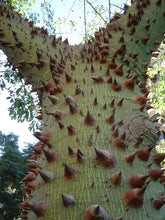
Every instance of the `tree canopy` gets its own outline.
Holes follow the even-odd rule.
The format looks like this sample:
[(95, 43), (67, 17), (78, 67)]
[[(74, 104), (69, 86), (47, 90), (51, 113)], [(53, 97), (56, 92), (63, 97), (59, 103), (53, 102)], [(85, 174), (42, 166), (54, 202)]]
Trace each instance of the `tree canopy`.
[(22, 202), (22, 201), (24, 197), (24, 191), (22, 190), (20, 182), (28, 171), (27, 160), (30, 156), (32, 151), (30, 147), (25, 147), (27, 148), (22, 151), (24, 152), (20, 152), (18, 144), (18, 136), (17, 136), (12, 133), (5, 135), (1, 132), (0, 133), (0, 189), (1, 193), (0, 200), (0, 219), (2, 220), (9, 219), (7, 220), (12, 220), (20, 215), (21, 211), (20, 210), (17, 206), (18, 203)]

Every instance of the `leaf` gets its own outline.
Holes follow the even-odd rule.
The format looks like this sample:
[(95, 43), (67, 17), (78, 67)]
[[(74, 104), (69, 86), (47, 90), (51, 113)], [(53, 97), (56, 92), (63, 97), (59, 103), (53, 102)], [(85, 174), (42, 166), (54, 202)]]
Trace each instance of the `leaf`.
[(25, 10), (29, 7), (28, 6), (26, 3), (24, 6)]

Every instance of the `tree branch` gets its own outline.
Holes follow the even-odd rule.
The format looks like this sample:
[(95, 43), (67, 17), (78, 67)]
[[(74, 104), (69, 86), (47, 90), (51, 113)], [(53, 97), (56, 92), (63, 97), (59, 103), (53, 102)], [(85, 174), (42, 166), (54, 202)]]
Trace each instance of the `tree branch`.
[(110, 22), (111, 14), (111, 4), (110, 0), (109, 1), (109, 20)]
[(96, 13), (97, 14), (99, 15), (102, 20), (103, 20), (106, 25), (107, 23), (107, 22), (102, 16), (93, 6), (88, 0), (85, 1), (92, 7), (92, 8)]
[(85, 39), (87, 34), (86, 25), (86, 6), (85, 1), (87, 0), (84, 0), (84, 23), (85, 35)]
[(77, 0), (74, 0), (73, 4), (72, 4), (71, 8), (70, 8), (68, 13), (64, 20), (67, 20), (70, 15), (71, 12), (74, 5), (76, 1)]
[(110, 5), (120, 9), (120, 10), (124, 10), (125, 9), (115, 4), (111, 4), (110, 2)]

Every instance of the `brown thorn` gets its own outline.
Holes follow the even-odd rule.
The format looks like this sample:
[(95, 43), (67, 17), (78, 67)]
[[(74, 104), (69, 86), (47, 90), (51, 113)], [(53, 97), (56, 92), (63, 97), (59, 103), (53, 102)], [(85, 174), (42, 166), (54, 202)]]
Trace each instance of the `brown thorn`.
[(74, 179), (77, 175), (79, 171), (75, 168), (71, 167), (72, 166), (65, 164), (67, 163), (63, 163), (64, 169), (64, 178), (69, 180), (70, 179)]
[(92, 115), (90, 115), (92, 114), (88, 112), (90, 111), (88, 111), (85, 118), (83, 123), (85, 124), (83, 125), (91, 126), (95, 124), (96, 122), (96, 121)]

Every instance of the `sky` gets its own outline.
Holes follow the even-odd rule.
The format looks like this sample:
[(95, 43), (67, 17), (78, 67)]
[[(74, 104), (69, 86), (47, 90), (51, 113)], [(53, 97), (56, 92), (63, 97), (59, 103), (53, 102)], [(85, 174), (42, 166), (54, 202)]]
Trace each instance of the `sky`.
[[(48, 7), (48, 10), (51, 10), (51, 14), (52, 14), (54, 19), (52, 25), (55, 29), (56, 37), (62, 36), (63, 40), (68, 37), (69, 43), (73, 45), (75, 44), (79, 44), (83, 39), (85, 31), (84, 24), (84, 0), (41, 0), (43, 1), (36, 0), (32, 5), (32, 9), (29, 13), (39, 13), (40, 26), (43, 26), (44, 18), (48, 20), (46, 15), (46, 11), (41, 8), (41, 2), (45, 2), (45, 7), (50, 4), (51, 8)], [(86, 17), (87, 29), (90, 27), (92, 33), (101, 26), (105, 25), (103, 20), (98, 20), (99, 16), (96, 17), (93, 9), (89, 3), (91, 3), (94, 8), (100, 13), (105, 20), (108, 20), (109, 16), (109, 1), (111, 4), (111, 16), (117, 10), (121, 12), (120, 8), (122, 8), (124, 3), (125, 2), (129, 3), (131, 1), (123, 0), (85, 0), (85, 13)], [(92, 22), (93, 26), (90, 26)], [(117, 4), (118, 8), (115, 7)], [(99, 8), (101, 8), (100, 10), (99, 12)]]
[[(63, 39), (68, 38), (70, 44), (76, 44), (81, 43), (84, 35), (84, 9), (83, 11), (84, 4), (83, 0), (76, 1), (78, 0), (57, 0), (55, 1), (49, 0), (44, 2), (50, 2), (52, 11), (54, 9), (55, 17), (57, 24), (54, 20), (54, 25), (56, 25), (56, 29), (57, 37), (62, 35)], [(29, 126), (27, 122), (19, 123), (15, 120), (11, 120), (9, 114), (8, 109), (10, 105), (9, 100), (5, 99), (8, 95), (6, 90), (0, 92), (0, 129), (3, 134), (7, 134), (11, 132), (19, 136), (19, 143), (20, 151), (27, 143), (31, 143), (32, 145), (37, 142), (37, 141), (32, 134), (28, 129)], [(36, 12), (42, 14), (40, 7), (42, 1), (36, 0), (36, 4), (33, 4), (33, 10), (30, 11), (30, 13)], [(86, 3), (86, 16), (88, 21), (92, 19), (91, 15), (93, 14), (92, 9), (90, 5)], [(95, 8), (99, 5), (105, 4), (105, 0), (94, 0), (90, 1)], [(4, 60), (5, 56), (1, 50), (0, 53), (0, 60)], [(122, 1), (116, 0), (110, 2), (120, 5)], [(72, 23), (70, 22), (75, 21), (74, 26), (67, 28)], [(41, 26), (44, 25), (42, 20), (40, 16)], [(93, 19), (94, 24), (99, 27), (96, 23), (95, 19)], [(106, 6), (108, 9), (108, 0), (106, 2)], [(1, 66), (0, 71), (3, 71), (3, 66)], [(109, 17), (108, 16), (108, 10), (105, 16)], [(59, 25), (61, 21), (64, 24)]]
[(0, 95), (0, 130), (1, 130), (3, 134), (7, 134), (11, 132), (19, 136), (19, 143), (18, 143), (20, 148), (23, 148), (26, 144), (24, 143), (35, 143), (37, 140), (33, 137), (32, 132), (31, 133), (28, 129), (28, 124), (27, 122), (21, 123), (19, 123), (15, 120), (11, 120), (9, 113), (7, 109), (9, 108), (10, 104), (8, 100), (6, 99), (7, 95), (7, 91), (3, 91)]

